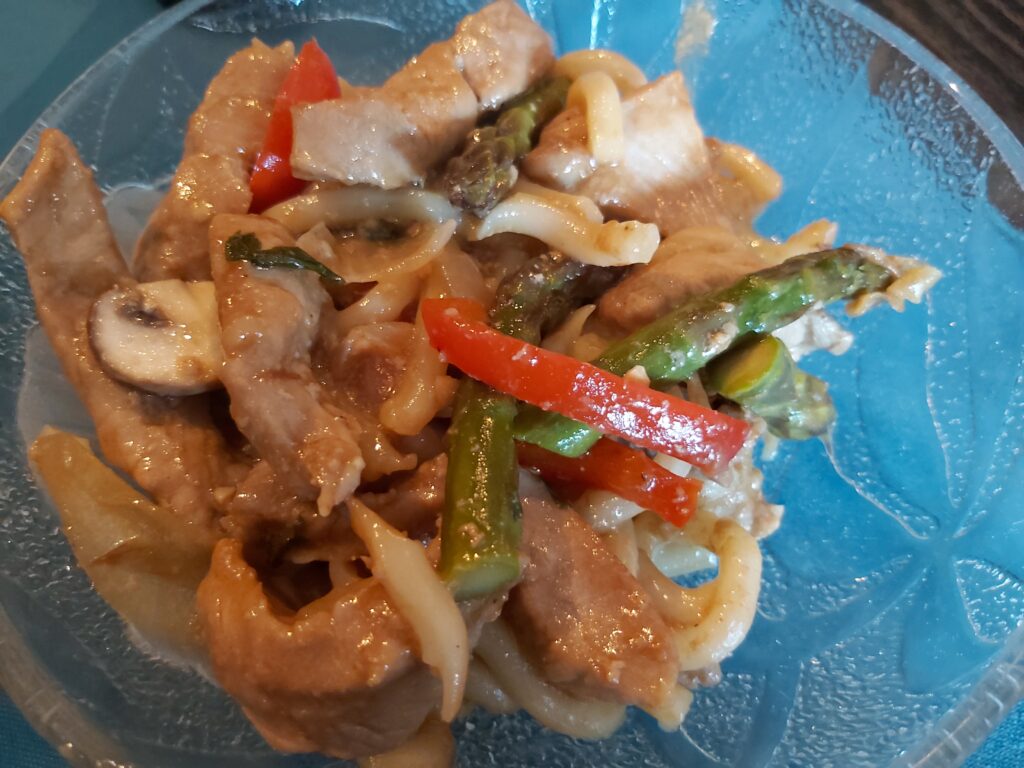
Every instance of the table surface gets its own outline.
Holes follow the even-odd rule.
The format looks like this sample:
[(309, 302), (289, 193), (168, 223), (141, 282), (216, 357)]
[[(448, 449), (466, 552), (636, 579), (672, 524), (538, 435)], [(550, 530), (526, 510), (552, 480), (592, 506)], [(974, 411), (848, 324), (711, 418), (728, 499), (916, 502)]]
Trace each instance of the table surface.
[[(162, 9), (159, 0), (36, 0), (29, 2), (5, 2), (0, 9), (0, 29), (6, 31), (0, 53), (0, 156), (8, 151), (38, 115), (73, 79), (121, 38)], [(864, 0), (865, 4), (909, 32), (951, 66), (994, 108), (1018, 138), (1024, 140), (1024, 0)], [(0, 764), (14, 768), (59, 768), (64, 762), (22, 719), (8, 699), (0, 693)], [(1024, 765), (1024, 704), (1020, 705), (965, 765), (969, 768), (1019, 768)]]

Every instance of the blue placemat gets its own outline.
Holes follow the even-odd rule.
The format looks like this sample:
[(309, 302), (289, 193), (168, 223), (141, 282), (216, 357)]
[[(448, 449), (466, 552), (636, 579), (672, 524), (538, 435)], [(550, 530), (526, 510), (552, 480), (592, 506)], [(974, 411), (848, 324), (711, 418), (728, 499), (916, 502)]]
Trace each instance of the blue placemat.
[[(0, 154), (5, 154), (43, 109), (81, 72), (114, 44), (161, 9), (158, 0), (34, 0), (30, 2), (6, 2), (0, 5), (0, 30), (4, 31), (4, 43), (0, 49)], [(60, 768), (66, 765), (62, 758), (32, 730), (6, 696), (0, 693), (0, 768)], [(1024, 707), (1022, 703), (1007, 719), (976, 754), (964, 764), (968, 768), (1024, 768)]]

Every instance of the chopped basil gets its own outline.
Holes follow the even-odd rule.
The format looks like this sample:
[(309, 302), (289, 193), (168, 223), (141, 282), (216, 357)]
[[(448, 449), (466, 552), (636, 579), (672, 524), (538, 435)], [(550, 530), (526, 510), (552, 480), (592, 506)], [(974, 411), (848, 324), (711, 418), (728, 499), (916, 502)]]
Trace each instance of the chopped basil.
[(252, 233), (244, 233), (239, 232), (229, 238), (225, 246), (225, 253), (228, 261), (245, 261), (258, 268), (266, 269), (271, 268), (302, 269), (314, 272), (322, 278), (331, 282), (340, 283), (344, 282), (343, 278), (300, 248), (293, 246), (279, 246), (267, 249), (261, 249), (259, 239)]

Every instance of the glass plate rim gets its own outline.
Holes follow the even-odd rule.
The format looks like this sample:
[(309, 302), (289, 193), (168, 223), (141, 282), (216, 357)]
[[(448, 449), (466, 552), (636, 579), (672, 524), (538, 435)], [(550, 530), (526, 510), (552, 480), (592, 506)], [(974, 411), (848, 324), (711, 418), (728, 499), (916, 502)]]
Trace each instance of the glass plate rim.
[[(128, 768), (132, 763), (122, 761), (122, 750), (93, 724), (78, 705), (64, 697), (59, 685), (45, 670), (32, 665), (32, 651), (24, 643), (16, 627), (0, 603), (0, 685), (29, 723), (73, 765)], [(967, 695), (932, 727), (919, 743), (891, 763), (892, 768), (941, 768), (958, 765), (979, 747), (1018, 701), (1024, 700), (1024, 625), (1014, 632)], [(959, 75), (911, 35), (855, 0), (820, 0), (906, 56), (933, 78), (971, 118), (1002, 158), (1018, 186), (1024, 188), (1024, 146), (988, 104)], [(0, 196), (7, 194), (28, 165), (42, 130), (58, 122), (96, 75), (120, 64), (133, 50), (217, 0), (187, 0), (157, 15), (121, 40), (85, 70), (44, 110), (0, 163)]]

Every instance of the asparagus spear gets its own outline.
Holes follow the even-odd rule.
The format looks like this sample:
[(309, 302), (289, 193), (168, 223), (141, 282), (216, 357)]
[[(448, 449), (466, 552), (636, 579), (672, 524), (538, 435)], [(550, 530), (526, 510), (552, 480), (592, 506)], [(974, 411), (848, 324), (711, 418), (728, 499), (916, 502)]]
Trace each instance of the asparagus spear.
[(440, 574), (460, 600), (489, 594), (516, 580), (519, 574), (519, 545), (521, 534), (521, 510), (519, 501), (516, 451), (512, 428), (516, 413), (515, 401), (472, 379), (464, 378), (457, 391), (450, 431), (444, 508), (441, 521), (441, 541)]
[(475, 129), (470, 135), (463, 153), (450, 160), (444, 176), (443, 185), (452, 204), (480, 215), (488, 211), (508, 193), (517, 178), (516, 163), (530, 150), (541, 128), (564, 107), (569, 85), (567, 78), (557, 77), (542, 81), (507, 104), (493, 125)]
[[(520, 510), (513, 425), (517, 410), (515, 400), (467, 377), (459, 384), (449, 438), (445, 507), (442, 515), (440, 573), (451, 586), (457, 599), (467, 599), (488, 594), (518, 579), (519, 572)], [(490, 320), (499, 331), (533, 343), (565, 317), (572, 308), (605, 291), (618, 276), (618, 272), (582, 264), (563, 257), (546, 254), (528, 263), (500, 285)]]
[(805, 439), (824, 433), (835, 419), (835, 409), (824, 382), (797, 368), (784, 343), (774, 336), (754, 336), (711, 361), (706, 370), (709, 386), (725, 397), (741, 404), (764, 419), (770, 432), (785, 439)]
[[(638, 365), (643, 366), (653, 386), (666, 386), (686, 379), (744, 336), (769, 333), (791, 322), (812, 307), (866, 292), (884, 289), (894, 277), (891, 272), (856, 249), (845, 247), (795, 257), (781, 264), (746, 276), (727, 288), (689, 300), (670, 313), (644, 327), (612, 346), (593, 363), (597, 366), (621, 375)], [(586, 452), (601, 436), (596, 430), (561, 416), (530, 407), (522, 410), (516, 422), (516, 438), (564, 455), (579, 456)]]

